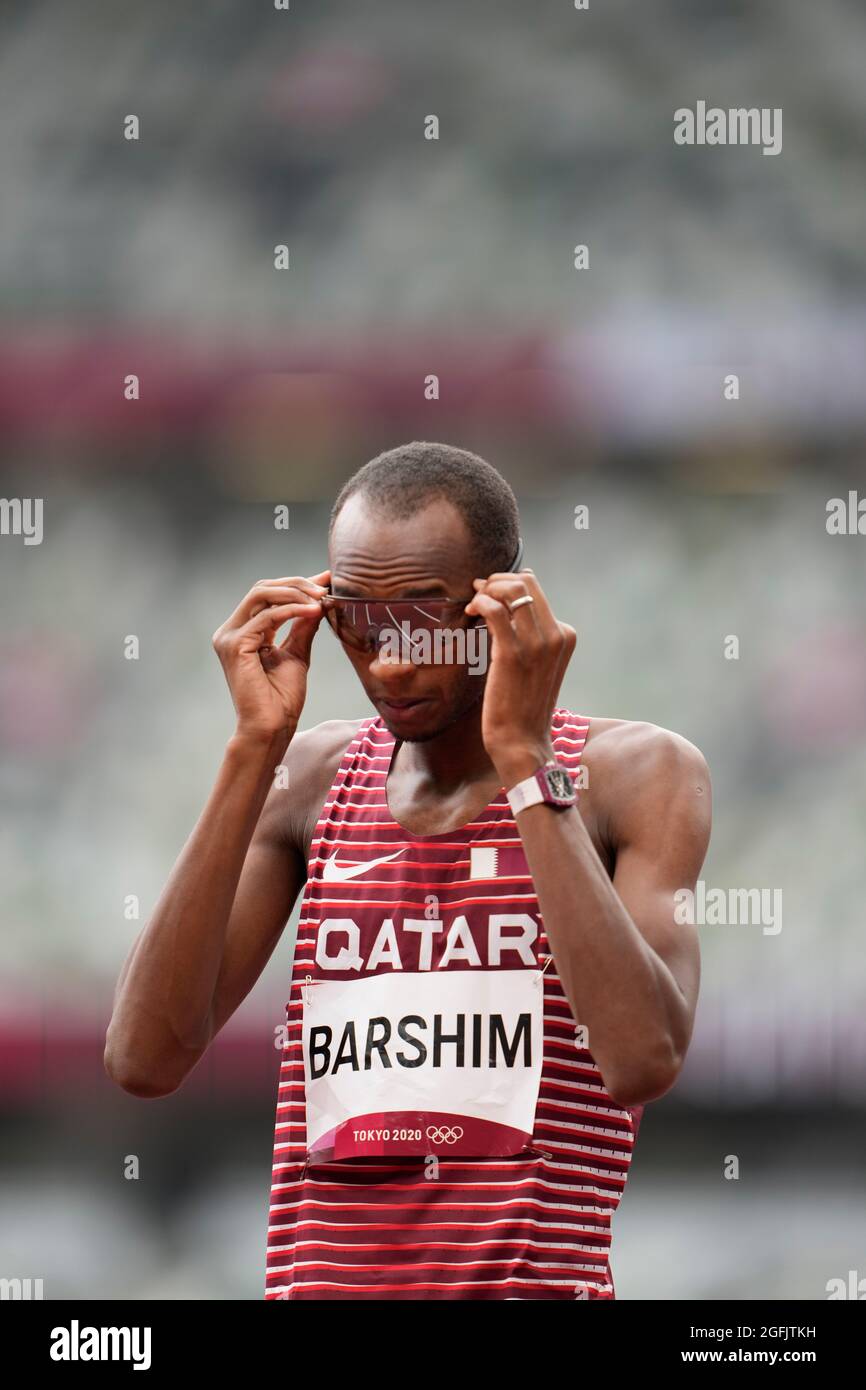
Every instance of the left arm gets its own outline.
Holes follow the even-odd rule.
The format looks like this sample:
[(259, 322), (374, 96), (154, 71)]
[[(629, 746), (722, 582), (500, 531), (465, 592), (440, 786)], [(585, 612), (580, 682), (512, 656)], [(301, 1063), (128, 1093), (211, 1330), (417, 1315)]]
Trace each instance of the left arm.
[[(668, 1091), (680, 1072), (692, 1032), (700, 976), (697, 929), (674, 921), (675, 891), (694, 888), (708, 844), (710, 812), (709, 777), (703, 757), (689, 742), (651, 726), (635, 725), (628, 730), (627, 766), (622, 756), (612, 761), (602, 792), (617, 860), (612, 881), (598, 855), (576, 806), (561, 812), (541, 803), (519, 813), (517, 823), (562, 986), (576, 1019), (588, 1029), (589, 1045), (610, 1095), (622, 1105), (642, 1104)], [(571, 628), (556, 621), (534, 575), (524, 572), (480, 581), (469, 611), (483, 615), (493, 636), (493, 657), (485, 691), (482, 726), (485, 744), (505, 787), (511, 788), (553, 755), (549, 735), (551, 713), (577, 637)], [(505, 604), (528, 592), (535, 601), (510, 614)]]

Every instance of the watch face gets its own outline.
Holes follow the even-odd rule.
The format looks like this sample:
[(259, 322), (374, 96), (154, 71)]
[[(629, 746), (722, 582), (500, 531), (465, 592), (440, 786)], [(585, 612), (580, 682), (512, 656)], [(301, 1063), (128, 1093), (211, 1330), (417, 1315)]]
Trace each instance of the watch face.
[(547, 769), (545, 774), (548, 788), (551, 795), (556, 802), (569, 803), (575, 801), (575, 793), (574, 784), (570, 774), (566, 769), (559, 767)]

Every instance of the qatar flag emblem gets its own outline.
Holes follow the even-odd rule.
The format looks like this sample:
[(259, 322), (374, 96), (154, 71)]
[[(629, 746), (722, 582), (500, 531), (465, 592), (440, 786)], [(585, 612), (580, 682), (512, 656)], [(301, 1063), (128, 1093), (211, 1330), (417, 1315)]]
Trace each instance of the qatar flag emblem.
[(496, 879), (530, 879), (529, 870), (522, 847), (518, 845), (490, 845), (482, 843), (470, 846), (470, 864), (469, 879), (473, 881)]

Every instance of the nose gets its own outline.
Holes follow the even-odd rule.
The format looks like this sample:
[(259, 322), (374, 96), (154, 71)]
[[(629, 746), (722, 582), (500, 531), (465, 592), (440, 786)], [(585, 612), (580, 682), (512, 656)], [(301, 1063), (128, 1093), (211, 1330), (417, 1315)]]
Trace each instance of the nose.
[(369, 668), (372, 675), (379, 681), (390, 688), (396, 687), (410, 681), (417, 670), (417, 666), (410, 661), (402, 659), (380, 648), (371, 658)]
[(406, 617), (388, 608), (388, 622), (371, 624), (367, 633), (370, 669), (374, 676), (382, 680), (395, 698), (411, 697), (415, 681), (412, 673), (420, 667), (425, 669), (435, 659), (430, 628), (423, 621), (415, 625)]

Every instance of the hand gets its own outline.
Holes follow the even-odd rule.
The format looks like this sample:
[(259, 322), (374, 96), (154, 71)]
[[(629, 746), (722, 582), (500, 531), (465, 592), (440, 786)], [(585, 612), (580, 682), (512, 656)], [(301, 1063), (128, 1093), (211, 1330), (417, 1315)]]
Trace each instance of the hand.
[[(237, 714), (237, 734), (268, 738), (284, 734), (293, 737), (304, 705), (311, 646), (324, 612), (320, 601), (331, 575), (328, 570), (310, 578), (293, 577), (258, 581), (231, 616), (213, 635), (213, 645), (222, 665)], [(281, 645), (273, 646), (277, 631), (291, 619), (291, 629)]]
[[(482, 706), (482, 735), (485, 747), (507, 788), (531, 774), (543, 763), (553, 757), (550, 735), (551, 718), (565, 671), (576, 644), (576, 630), (556, 619), (533, 571), (526, 569), (516, 573), (498, 573), (473, 581), (477, 593), (464, 610), (485, 620), (491, 639), (490, 660)], [(522, 605), (512, 614), (507, 605), (526, 594), (533, 598), (533, 603)]]

